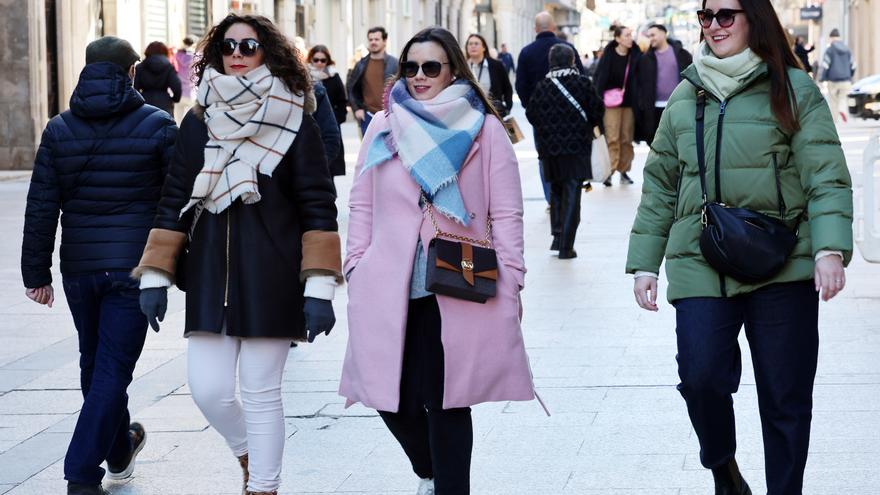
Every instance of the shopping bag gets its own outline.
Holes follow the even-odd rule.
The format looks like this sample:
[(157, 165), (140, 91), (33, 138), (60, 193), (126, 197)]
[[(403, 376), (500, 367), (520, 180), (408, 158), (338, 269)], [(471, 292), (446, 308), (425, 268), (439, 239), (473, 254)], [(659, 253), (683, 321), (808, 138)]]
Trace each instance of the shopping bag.
[(600, 135), (592, 141), (591, 161), (592, 181), (604, 181), (612, 174), (610, 157), (606, 140), (604, 135)]
[(503, 124), (513, 145), (525, 139), (524, 136), (514, 117), (509, 115), (503, 119)]

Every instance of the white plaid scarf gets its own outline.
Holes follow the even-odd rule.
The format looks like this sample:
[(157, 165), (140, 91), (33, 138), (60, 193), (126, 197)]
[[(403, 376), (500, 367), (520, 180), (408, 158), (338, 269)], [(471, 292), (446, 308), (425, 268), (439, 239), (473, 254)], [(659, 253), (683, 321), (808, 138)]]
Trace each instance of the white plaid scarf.
[(239, 196), (245, 204), (257, 203), (261, 198), (258, 187), (258, 173), (270, 176), (292, 144), (297, 134), (302, 120), (304, 97), (293, 94), (280, 78), (274, 77), (266, 66), (262, 65), (244, 76), (225, 75), (210, 67), (206, 69), (198, 89), (197, 102), (205, 108), (204, 119), (208, 130), (209, 140), (205, 146), (205, 159), (202, 169), (196, 178), (190, 200), (181, 211), (181, 215), (195, 205), (201, 203), (204, 208), (215, 214), (224, 210)]

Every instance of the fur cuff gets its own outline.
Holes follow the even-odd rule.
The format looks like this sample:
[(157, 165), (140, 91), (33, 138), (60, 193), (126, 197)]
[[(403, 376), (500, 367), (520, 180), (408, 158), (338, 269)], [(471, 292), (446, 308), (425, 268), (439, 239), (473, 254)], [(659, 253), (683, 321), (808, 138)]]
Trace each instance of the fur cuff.
[(337, 282), (342, 283), (341, 264), (341, 245), (339, 236), (337, 232), (313, 230), (303, 233), (302, 242), (303, 247), (300, 280), (304, 281), (309, 275), (331, 275), (336, 277)]
[(171, 230), (154, 228), (150, 231), (146, 246), (139, 264), (132, 272), (132, 277), (139, 280), (146, 269), (154, 269), (160, 271), (173, 281), (176, 270), (177, 258), (183, 247), (186, 239), (186, 233)]
[(304, 96), (303, 109), (304, 113), (310, 115), (314, 114), (317, 109), (318, 103), (313, 89), (308, 90)]

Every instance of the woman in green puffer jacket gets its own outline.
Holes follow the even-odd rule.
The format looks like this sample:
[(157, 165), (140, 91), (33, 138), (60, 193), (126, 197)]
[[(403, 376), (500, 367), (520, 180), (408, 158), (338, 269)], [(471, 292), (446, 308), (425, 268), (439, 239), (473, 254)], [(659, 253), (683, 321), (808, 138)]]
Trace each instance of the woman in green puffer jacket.
[[(667, 295), (676, 310), (680, 389), (700, 443), (702, 464), (713, 471), (717, 494), (751, 494), (734, 461), (736, 444), (732, 398), (742, 374), (737, 336), (744, 324), (753, 360), (762, 421), (769, 495), (801, 494), (808, 450), (813, 388), (818, 352), (818, 299), (829, 300), (845, 287), (844, 266), (852, 256), (852, 189), (843, 152), (826, 101), (791, 51), (781, 25), (769, 0), (704, 0), (699, 16), (704, 41), (665, 110), (645, 168), (643, 194), (631, 234), (626, 270), (636, 275), (634, 291), (639, 306), (656, 312), (657, 274), (665, 256), (669, 285)], [(784, 222), (797, 233), (797, 242), (781, 271), (761, 283), (745, 283), (718, 274), (703, 257), (699, 243), (703, 200), (697, 156), (695, 119), (698, 91), (705, 91), (704, 141), (708, 199), (780, 218), (780, 193), (784, 206)], [(715, 197), (715, 164), (719, 164), (721, 198)]]

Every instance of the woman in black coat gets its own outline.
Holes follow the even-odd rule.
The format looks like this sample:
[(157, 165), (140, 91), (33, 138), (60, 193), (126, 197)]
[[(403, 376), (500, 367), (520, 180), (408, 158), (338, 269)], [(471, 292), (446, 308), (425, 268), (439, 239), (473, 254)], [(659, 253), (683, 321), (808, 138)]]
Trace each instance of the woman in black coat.
[(534, 127), (538, 154), (544, 168), (544, 177), (551, 185), (551, 224), (553, 239), (551, 249), (558, 250), (560, 259), (575, 258), (577, 254), (573, 248), (576, 232), (580, 218), (581, 183), (585, 180), (600, 178), (592, 177), (590, 161), (594, 126), (602, 129), (604, 107), (588, 77), (580, 74), (575, 65), (575, 53), (570, 46), (561, 43), (553, 46), (549, 53), (549, 72), (544, 80), (538, 83), (526, 109), (528, 119)]
[(489, 48), (484, 38), (478, 34), (472, 34), (467, 39), (465, 49), (469, 65), (474, 76), (495, 106), (500, 116), (505, 118), (510, 112), (513, 105), (513, 89), (503, 64), (489, 55)]
[(139, 91), (144, 98), (146, 103), (161, 109), (173, 116), (174, 104), (181, 100), (181, 82), (168, 57), (168, 48), (162, 42), (156, 41), (149, 44), (145, 50), (145, 60), (136, 66), (136, 72), (134, 82), (135, 89)]
[[(613, 171), (619, 172), (621, 185), (634, 183), (627, 173), (631, 170), (634, 157), (635, 123), (635, 111), (638, 100), (637, 72), (641, 53), (638, 45), (634, 43), (632, 29), (622, 26), (614, 26), (613, 30), (614, 38), (605, 48), (598, 64), (594, 79), (597, 92), (606, 102), (606, 110), (604, 118), (606, 137)], [(622, 101), (610, 103), (609, 92), (619, 92), (623, 91)], [(605, 186), (612, 186), (610, 175), (604, 182)]]
[[(280, 480), (285, 432), (281, 393), (281, 380), (291, 340), (312, 340), (320, 333), (328, 333), (336, 321), (331, 303), (336, 282), (341, 279), (340, 241), (337, 232), (335, 197), (318, 127), (311, 115), (315, 107), (308, 70), (284, 35), (266, 17), (229, 15), (207, 34), (200, 47), (204, 57), (193, 67), (198, 81), (198, 104), (183, 119), (156, 217), (143, 256), (133, 275), (140, 279), (142, 310), (155, 331), (167, 305), (167, 286), (185, 279), (188, 382), (194, 400), (211, 425), (222, 435), (242, 467), (247, 494), (276, 495)], [(235, 393), (236, 374), (240, 385), (240, 401)], [(186, 264), (177, 265), (185, 249)]]
[[(341, 78), (335, 67), (335, 62), (332, 58), (328, 48), (323, 45), (315, 45), (308, 52), (307, 60), (312, 80), (321, 82), (325, 88), (338, 124), (340, 125), (347, 119), (347, 93)], [(330, 171), (333, 176), (345, 175), (346, 171), (344, 146), (340, 142), (340, 150), (336, 157), (329, 163)]]

